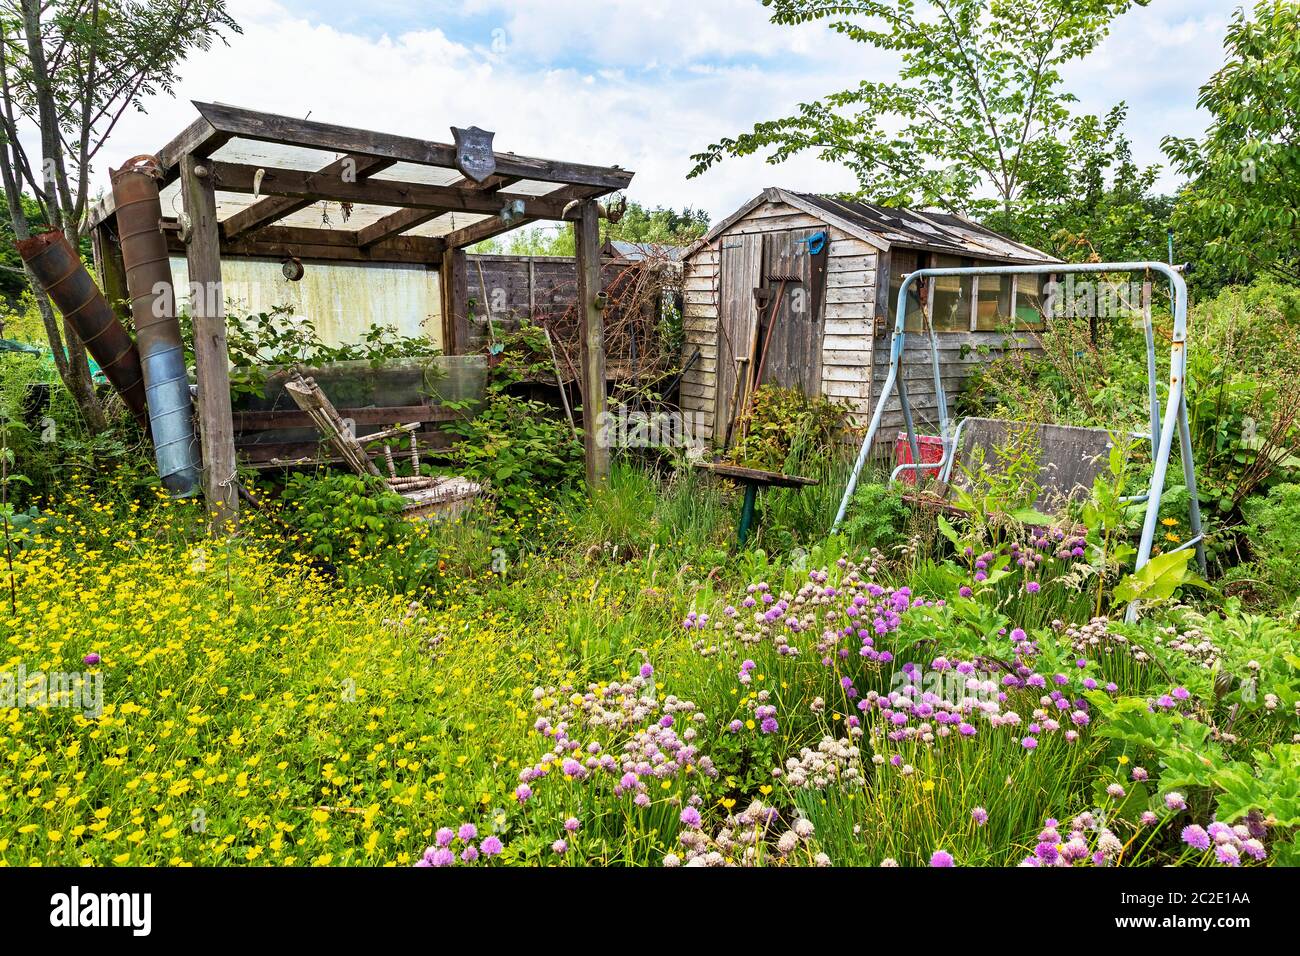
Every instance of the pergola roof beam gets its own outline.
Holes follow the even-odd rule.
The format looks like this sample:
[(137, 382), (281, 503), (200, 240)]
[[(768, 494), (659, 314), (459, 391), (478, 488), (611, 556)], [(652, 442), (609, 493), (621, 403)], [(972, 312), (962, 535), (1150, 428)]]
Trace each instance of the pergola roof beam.
[[(236, 213), (221, 223), (222, 236), (226, 239), (234, 239), (245, 233), (261, 228), (311, 205), (313, 200), (305, 198), (293, 198), (278, 196), (269, 196)], [(354, 182), (391, 166), (395, 160), (350, 155), (341, 158), (319, 170), (316, 175), (343, 180), (345, 176), (354, 175)]]
[(404, 208), (429, 209), (445, 212), (466, 212), (496, 215), (505, 203), (517, 200), (524, 202), (526, 214), (536, 218), (562, 218), (563, 204), (545, 197), (499, 193), (490, 193), (453, 187), (377, 179), (353, 182), (346, 182), (336, 175), (222, 162), (206, 162), (218, 191), (251, 194), (255, 193), (303, 200), (348, 202)]
[[(366, 155), (445, 168), (456, 168), (456, 150), (452, 145), (349, 127), (255, 111), (219, 104), (193, 101), (201, 115), (216, 131), (230, 136), (339, 152)], [(626, 188), (634, 175), (629, 171), (497, 152), (494, 156), (497, 174), (556, 183), (596, 186), (607, 192)]]
[[(441, 215), (441, 211), (417, 209), (401, 209), (359, 230), (357, 234), (358, 244), (364, 248), (422, 225)], [(497, 193), (502, 189), (519, 181), (519, 177), (506, 177), (494, 175), (480, 184), (466, 178), (454, 183), (452, 187), (488, 194)]]

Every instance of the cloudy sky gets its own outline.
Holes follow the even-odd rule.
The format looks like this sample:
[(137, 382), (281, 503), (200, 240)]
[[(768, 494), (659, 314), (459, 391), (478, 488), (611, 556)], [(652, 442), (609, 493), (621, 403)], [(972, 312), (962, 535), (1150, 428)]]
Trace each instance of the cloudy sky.
[[(889, 79), (898, 62), (812, 24), (796, 28), (772, 25), (758, 0), (228, 0), (244, 33), (186, 63), (174, 98), (157, 97), (146, 104), (147, 115), (128, 115), (110, 142), (106, 162), (157, 149), (195, 116), (189, 99), (213, 100), (262, 110), (448, 141), (450, 125), (495, 129), (498, 150), (622, 166), (638, 172), (630, 196), (646, 204), (704, 207), (717, 219), (769, 184), (820, 192), (851, 188), (854, 181), (842, 171), (805, 156), (775, 168), (758, 158), (728, 161), (697, 180), (686, 180), (690, 156), (718, 138), (747, 130), (754, 122), (787, 114), (797, 103), (853, 85), (861, 78)], [(1130, 104), (1129, 132), (1139, 161), (1158, 162), (1160, 137), (1166, 133), (1197, 134), (1206, 122), (1195, 106), (1198, 86), (1221, 64), (1223, 32), (1237, 4), (1229, 0), (1155, 0), (1120, 17), (1105, 44), (1087, 60), (1071, 66), (1066, 83), (1088, 111), (1101, 112), (1122, 98)]]

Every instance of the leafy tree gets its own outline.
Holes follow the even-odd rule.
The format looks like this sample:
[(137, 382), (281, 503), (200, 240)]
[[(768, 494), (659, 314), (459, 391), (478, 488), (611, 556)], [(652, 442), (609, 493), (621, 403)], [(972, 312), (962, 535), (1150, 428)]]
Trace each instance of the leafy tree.
[(1166, 137), (1162, 146), (1178, 170), (1190, 178), (1174, 209), (1174, 226), (1184, 243), (1195, 242), (1200, 284), (1236, 281), (1267, 273), (1290, 283), (1300, 283), (1300, 143), (1296, 140), (1300, 125), (1300, 5), (1290, 0), (1260, 0), (1251, 19), (1243, 9), (1237, 10), (1224, 42), (1228, 62), (1201, 88), (1198, 104), (1213, 117), (1204, 139)]
[[(0, 174), (13, 236), (21, 240), (31, 235), (33, 218), (63, 232), (75, 248), (84, 234), (92, 178), (98, 155), (122, 116), (154, 93), (171, 93), (181, 64), (191, 52), (206, 50), (227, 32), (240, 29), (226, 13), (224, 0), (0, 0)], [(84, 346), (66, 319), (61, 328), (46, 297), (38, 291), (36, 298), (58, 371), (92, 432), (107, 426), (90, 377)], [(34, 218), (21, 200), (29, 191), (40, 210)], [(39, 143), (39, 156), (29, 155), (24, 141)], [(40, 288), (29, 274), (32, 290)]]
[(1140, 167), (1133, 161), (1129, 140), (1122, 133), (1127, 108), (1120, 103), (1103, 118), (1083, 117), (1068, 144), (1059, 174), (1047, 181), (1027, 184), (1023, 199), (1009, 219), (997, 210), (984, 219), (986, 225), (1068, 261), (1102, 261), (1165, 260), (1172, 198), (1151, 193), (1159, 166)]
[(813, 152), (824, 160), (844, 164), (856, 174), (861, 196), (886, 204), (935, 206), (980, 217), (998, 210), (1010, 222), (1022, 203), (1042, 201), (1044, 192), (1065, 187), (1071, 143), (1098, 133), (1097, 120), (1070, 112), (1076, 97), (1061, 89), (1060, 66), (1089, 54), (1106, 35), (1111, 21), (1140, 0), (930, 0), (920, 15), (914, 0), (764, 0), (775, 23), (790, 25), (823, 19), (833, 31), (878, 50), (901, 55), (903, 65), (897, 82), (862, 81), (858, 86), (800, 106), (794, 116), (758, 123), (751, 132), (717, 142), (695, 156), (690, 176), (698, 176), (727, 156), (745, 156), (768, 150), (768, 161), (776, 164), (797, 153)]

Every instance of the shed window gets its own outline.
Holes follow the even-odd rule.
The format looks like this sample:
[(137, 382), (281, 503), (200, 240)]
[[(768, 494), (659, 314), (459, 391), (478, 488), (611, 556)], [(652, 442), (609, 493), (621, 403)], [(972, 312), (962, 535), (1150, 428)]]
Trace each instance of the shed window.
[[(920, 267), (918, 253), (912, 250), (897, 249), (890, 251), (890, 271), (888, 312), (891, 332), (896, 316), (898, 296), (904, 277)], [(923, 329), (922, 313), (918, 293), (918, 285), (914, 282), (909, 286), (905, 327), (906, 332), (917, 332)]]
[[(940, 276), (933, 279), (931, 310), (935, 331), (942, 332), (969, 331), (972, 296), (972, 276)], [(934, 256), (936, 268), (957, 268), (969, 266), (971, 261), (959, 257), (943, 255)]]
[(1017, 277), (1015, 308), (1018, 327), (1034, 329), (1044, 327), (1047, 307), (1045, 289), (1050, 277), (1046, 275), (1022, 275)]
[(977, 301), (976, 314), (973, 329), (977, 331), (991, 331), (1011, 325), (1015, 277), (1011, 276), (986, 275), (978, 277)]

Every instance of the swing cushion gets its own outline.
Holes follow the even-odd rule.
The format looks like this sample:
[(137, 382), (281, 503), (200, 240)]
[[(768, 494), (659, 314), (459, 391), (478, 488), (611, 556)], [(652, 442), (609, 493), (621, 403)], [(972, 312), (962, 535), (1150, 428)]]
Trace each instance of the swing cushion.
[(961, 427), (961, 440), (949, 481), (949, 498), (954, 488), (971, 489), (971, 471), (1005, 474), (1020, 449), (1035, 460), (1038, 466), (1036, 480), (1041, 490), (1033, 507), (1044, 513), (1055, 513), (1068, 500), (1077, 500), (1090, 494), (1095, 478), (1109, 468), (1109, 454), (1113, 444), (1110, 433), (1104, 429), (1018, 422), (987, 418), (967, 418)]

